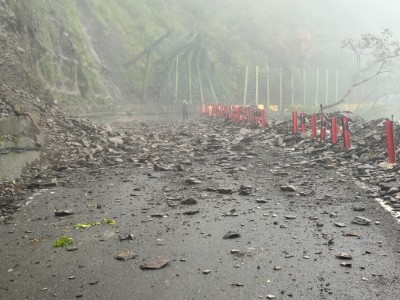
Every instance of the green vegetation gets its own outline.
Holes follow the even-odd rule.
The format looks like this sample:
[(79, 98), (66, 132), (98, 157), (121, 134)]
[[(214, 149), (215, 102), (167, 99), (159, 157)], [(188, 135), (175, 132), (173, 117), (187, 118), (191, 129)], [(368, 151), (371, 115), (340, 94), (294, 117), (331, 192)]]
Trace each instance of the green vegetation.
[(103, 221), (98, 221), (83, 223), (79, 223), (74, 226), (75, 229), (88, 229), (93, 226), (104, 224), (115, 225), (116, 223), (117, 222), (113, 219), (109, 218), (105, 218), (101, 220)]
[(54, 244), (53, 246), (57, 248), (68, 246), (73, 244), (73, 239), (70, 237), (67, 236), (63, 236), (57, 240)]
[[(224, 92), (222, 102), (242, 103), (244, 96), (244, 70), (247, 65), (249, 70), (247, 98), (248, 104), (255, 102), (256, 94), (260, 103), (269, 103), (277, 105), (283, 103), (286, 107), (305, 104), (310, 108), (318, 103), (331, 102), (342, 96), (344, 87), (351, 84), (354, 60), (340, 50), (340, 43), (348, 34), (349, 19), (336, 22), (344, 7), (321, 3), (316, 0), (298, 1), (246, 0), (221, 0), (217, 1), (179, 0), (63, 0), (57, 1), (47, 0), (25, 1), (9, 0), (18, 20), (18, 28), (26, 33), (26, 47), (31, 49), (32, 72), (37, 71), (47, 87), (59, 100), (109, 104), (114, 96), (127, 100), (140, 98), (144, 95), (154, 98), (160, 95), (163, 101), (172, 102), (182, 98), (193, 99), (193, 102), (213, 101), (215, 95)], [(168, 32), (172, 32), (171, 36), (151, 52), (150, 64), (146, 64), (146, 54), (129, 67), (125, 68), (127, 62)], [(191, 32), (202, 36), (201, 47), (191, 50), (176, 48)], [(28, 73), (29, 84), (39, 86), (38, 79)], [(337, 12), (322, 17), (321, 11), (326, 11), (327, 7)], [(260, 72), (257, 76), (260, 81), (256, 91), (255, 75), (256, 65)], [(178, 54), (172, 59), (164, 59), (172, 52)], [(271, 86), (267, 94), (267, 80)], [(204, 66), (203, 61), (209, 62), (209, 67)], [(211, 80), (215, 87), (208, 87)], [(205, 89), (201, 91), (199, 80)], [(178, 79), (179, 89), (174, 83)], [(146, 69), (151, 71), (145, 77)], [(197, 64), (202, 68), (199, 73)]]

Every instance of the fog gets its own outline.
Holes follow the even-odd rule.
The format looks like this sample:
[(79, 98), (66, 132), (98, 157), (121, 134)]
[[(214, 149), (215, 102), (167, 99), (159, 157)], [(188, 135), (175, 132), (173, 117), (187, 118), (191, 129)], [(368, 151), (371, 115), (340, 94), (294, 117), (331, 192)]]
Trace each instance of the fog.
[[(262, 31), (255, 36), (256, 40), (252, 43), (253, 51), (261, 44), (263, 35), (270, 35), (259, 49), (266, 49), (270, 56), (266, 58), (269, 64), (275, 64), (277, 68), (282, 67), (286, 70), (286, 79), (292, 73), (293, 68), (308, 68), (307, 75), (309, 79), (315, 82), (315, 69), (330, 69), (330, 93), (324, 96), (324, 91), (319, 90), (320, 98), (327, 98), (327, 103), (338, 101), (347, 91), (347, 86), (357, 83), (374, 74), (381, 65), (371, 68), (369, 73), (358, 75), (356, 54), (348, 49), (342, 49), (342, 41), (348, 38), (359, 40), (362, 34), (371, 33), (378, 36), (386, 29), (390, 29), (393, 33), (392, 41), (400, 41), (400, 28), (399, 24), (400, 2), (393, 0), (376, 1), (370, 0), (278, 0), (273, 1), (259, 0), (253, 1), (249, 4), (241, 6), (252, 12), (247, 15), (248, 21), (252, 22), (259, 17), (265, 16), (264, 22), (258, 22)], [(400, 95), (399, 80), (399, 69), (398, 64), (393, 67), (392, 60), (384, 67), (384, 73), (352, 90), (348, 97), (354, 104), (348, 108), (361, 111), (363, 107), (359, 103), (371, 104), (373, 108), (385, 106)], [(291, 93), (295, 92), (295, 98), (301, 98), (302, 87), (291, 86), (284, 78), (284, 84), (283, 99), (289, 99)], [(370, 55), (362, 56), (361, 68), (371, 64), (375, 59)], [(308, 84), (307, 98), (315, 97), (315, 85)], [(345, 84), (343, 72), (350, 72)], [(339, 79), (332, 79), (336, 71), (339, 70)], [(296, 81), (302, 81), (300, 73)], [(386, 112), (377, 112), (376, 116)], [(275, 99), (280, 95), (275, 94)]]

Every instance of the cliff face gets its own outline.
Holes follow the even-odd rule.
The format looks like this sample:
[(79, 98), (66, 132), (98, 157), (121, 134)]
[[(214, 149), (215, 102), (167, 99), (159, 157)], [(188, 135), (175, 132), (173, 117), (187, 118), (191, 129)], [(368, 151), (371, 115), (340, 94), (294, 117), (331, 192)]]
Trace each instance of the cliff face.
[(71, 105), (78, 104), (105, 104), (113, 101), (124, 100), (128, 97), (130, 81), (120, 72), (119, 65), (129, 57), (124, 49), (124, 41), (117, 31), (109, 30), (106, 36), (102, 25), (93, 14), (85, 1), (59, 1), (43, 0), (31, 1), (9, 0), (0, 2), (0, 38), (1, 44), (0, 65), (2, 70), (1, 83), (28, 89), (41, 95), (46, 94), (60, 103)]
[[(0, 31), (1, 49), (0, 60), (2, 72), (0, 79), (3, 83), (21, 87), (42, 97), (53, 99), (59, 104), (68, 107), (75, 106), (87, 110), (93, 105), (111, 105), (122, 102), (135, 103), (141, 102), (146, 64), (146, 59), (142, 59), (129, 68), (123, 67), (127, 62), (156, 40), (171, 30), (176, 34), (175, 38), (194, 30), (206, 31), (208, 19), (194, 18), (196, 14), (202, 15), (204, 10), (192, 10), (196, 7), (195, 2), (180, 4), (176, 1), (130, 1), (126, 0), (116, 1), (94, 0), (37, 0), (33, 1), (23, 0), (0, 0)], [(153, 88), (157, 85), (155, 76), (157, 72), (153, 65), (150, 77), (149, 98), (156, 98)], [(152, 63), (159, 59), (163, 49), (152, 54)], [(215, 64), (216, 69), (221, 69), (221, 64)]]

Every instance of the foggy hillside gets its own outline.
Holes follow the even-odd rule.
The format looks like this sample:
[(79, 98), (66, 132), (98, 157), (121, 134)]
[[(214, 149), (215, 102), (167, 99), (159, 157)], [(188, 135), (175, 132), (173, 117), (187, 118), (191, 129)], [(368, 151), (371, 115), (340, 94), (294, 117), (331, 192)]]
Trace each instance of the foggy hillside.
[[(183, 59), (188, 55), (202, 51), (207, 54), (199, 54), (203, 84), (208, 85), (207, 73), (219, 101), (238, 103), (243, 102), (245, 69), (249, 68), (248, 83), (248, 102), (255, 98), (255, 69), (260, 71), (260, 101), (266, 101), (266, 79), (271, 80), (271, 101), (279, 105), (279, 96), (284, 105), (289, 105), (291, 96), (298, 102), (302, 96), (302, 80), (306, 77), (307, 90), (304, 97), (315, 98), (315, 94), (329, 102), (334, 102), (344, 94), (356, 73), (355, 57), (349, 50), (341, 49), (341, 42), (347, 37), (358, 38), (363, 33), (370, 32), (378, 35), (385, 27), (394, 30), (394, 37), (398, 38), (396, 13), (399, 5), (394, 1), (324, 1), (314, 0), (296, 1), (292, 0), (272, 1), (256, 0), (252, 1), (236, 0), (203, 1), (187, 0), (132, 1), (124, 0), (115, 1), (93, 0), (72, 1), (68, 0), (54, 1), (45, 0), (31, 1), (8, 0), (0, 4), (3, 13), (2, 26), (14, 42), (8, 41), (5, 47), (12, 50), (18, 47), (22, 73), (31, 88), (43, 87), (61, 102), (96, 104), (102, 105), (117, 102), (122, 103), (173, 102), (180, 98), (190, 98), (191, 102), (202, 102), (213, 97), (213, 92), (206, 86), (201, 100), (199, 88), (194, 87), (190, 95), (187, 88), (188, 74), (183, 61), (179, 66), (179, 95), (167, 87), (174, 86), (173, 61), (166, 59), (171, 53), (189, 41), (191, 33), (198, 34), (197, 43), (190, 52), (172, 54)], [(168, 32), (172, 34), (150, 52), (148, 75), (146, 75), (146, 54), (130, 65), (125, 65)], [(368, 92), (365, 88), (354, 95), (355, 100), (363, 100)], [(277, 86), (280, 72), (282, 72), (283, 90), (280, 96)], [(329, 85), (329, 91), (315, 91), (320, 80), (319, 86)], [(200, 81), (193, 75), (194, 86)], [(290, 76), (294, 82), (291, 87)]]

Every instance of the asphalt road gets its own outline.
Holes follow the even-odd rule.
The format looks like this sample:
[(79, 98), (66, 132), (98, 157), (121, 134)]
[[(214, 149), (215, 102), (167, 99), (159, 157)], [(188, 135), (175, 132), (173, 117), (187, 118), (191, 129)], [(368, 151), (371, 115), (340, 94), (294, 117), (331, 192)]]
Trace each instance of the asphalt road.
[[(0, 299), (269, 299), (371, 299), (400, 300), (400, 227), (397, 221), (374, 200), (368, 197), (352, 178), (345, 177), (334, 170), (328, 170), (287, 149), (270, 149), (265, 145), (254, 142), (246, 145), (244, 150), (233, 152), (223, 150), (206, 153), (203, 160), (192, 159), (193, 164), (184, 171), (155, 172), (152, 165), (129, 166), (117, 169), (103, 169), (71, 179), (67, 186), (38, 191), (25, 197), (10, 223), (0, 225)], [(72, 237), (76, 251), (53, 247), (54, 242), (63, 235)], [(159, 270), (143, 270), (139, 267), (149, 261), (159, 259), (170, 260), (169, 264)], [(73, 229), (76, 224), (103, 220), (111, 217), (117, 224), (100, 224), (87, 229)], [(134, 259), (123, 261), (116, 260), (115, 255), (122, 251), (131, 251), (137, 255)], [(373, 222), (367, 226), (351, 224), (355, 216), (364, 216)], [(54, 209), (71, 209), (75, 214), (64, 217), (55, 217)], [(251, 186), (254, 190), (248, 195), (239, 195), (240, 185)], [(239, 231), (239, 237), (230, 239), (223, 238), (228, 231)], [(202, 182), (191, 186), (184, 181), (192, 176)], [(133, 240), (119, 241), (119, 234), (132, 234)], [(344, 252), (353, 258), (343, 261), (335, 256)], [(197, 200), (197, 205), (182, 204), (188, 197)], [(280, 186), (293, 185), (295, 192), (283, 191)], [(353, 211), (358, 206), (364, 207), (366, 211)], [(223, 194), (222, 188), (233, 193)]]

